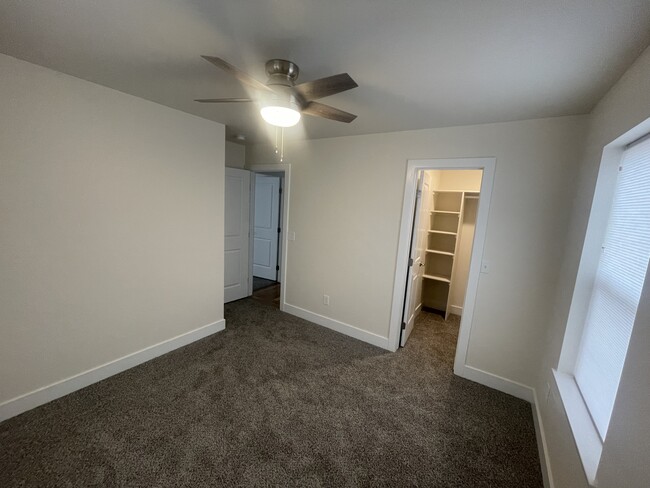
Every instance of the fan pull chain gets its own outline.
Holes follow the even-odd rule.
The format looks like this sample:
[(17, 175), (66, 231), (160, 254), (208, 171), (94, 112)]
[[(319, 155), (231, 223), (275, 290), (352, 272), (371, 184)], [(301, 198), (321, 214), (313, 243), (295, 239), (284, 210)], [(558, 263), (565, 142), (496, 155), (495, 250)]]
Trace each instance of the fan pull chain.
[(280, 162), (283, 162), (284, 152), (284, 137), (283, 128), (280, 128), (281, 140), (281, 147), (280, 158)]
[(276, 125), (275, 136), (275, 154), (278, 154), (278, 133), (280, 129)]

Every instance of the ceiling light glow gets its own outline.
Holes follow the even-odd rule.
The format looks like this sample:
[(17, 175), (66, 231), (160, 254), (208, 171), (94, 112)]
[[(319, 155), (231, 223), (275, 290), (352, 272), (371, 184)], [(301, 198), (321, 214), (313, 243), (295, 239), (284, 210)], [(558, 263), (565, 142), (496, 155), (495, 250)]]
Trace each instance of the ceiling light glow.
[(291, 127), (296, 125), (300, 121), (301, 115), (299, 111), (292, 108), (275, 105), (263, 107), (260, 112), (263, 119), (270, 124), (279, 127)]

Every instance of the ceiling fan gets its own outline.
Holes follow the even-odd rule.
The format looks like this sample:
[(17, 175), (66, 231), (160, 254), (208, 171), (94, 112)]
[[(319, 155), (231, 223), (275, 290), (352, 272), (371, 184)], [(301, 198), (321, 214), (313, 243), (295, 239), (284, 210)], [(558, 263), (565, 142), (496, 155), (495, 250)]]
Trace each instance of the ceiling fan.
[(295, 85), (300, 70), (296, 64), (290, 61), (279, 59), (272, 59), (266, 62), (265, 66), (268, 79), (266, 83), (261, 82), (222, 59), (217, 57), (209, 56), (202, 56), (204, 59), (232, 75), (241, 83), (259, 93), (259, 97), (253, 98), (236, 98), (200, 99), (194, 100), (201, 103), (214, 103), (247, 102), (258, 101), (262, 104), (261, 115), (266, 122), (277, 127), (290, 127), (298, 123), (302, 114), (325, 118), (336, 121), (348, 123), (352, 122), (357, 116), (334, 107), (314, 101), (335, 94), (357, 87), (357, 83), (346, 73), (335, 75)]

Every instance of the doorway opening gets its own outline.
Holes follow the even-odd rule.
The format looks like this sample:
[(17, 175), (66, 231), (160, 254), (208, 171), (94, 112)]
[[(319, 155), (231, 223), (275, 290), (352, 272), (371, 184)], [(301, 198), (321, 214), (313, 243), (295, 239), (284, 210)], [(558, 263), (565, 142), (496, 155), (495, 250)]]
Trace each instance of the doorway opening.
[(255, 165), (251, 167), (250, 243), (249, 276), (249, 296), (256, 300), (282, 310), (284, 309), (286, 258), (286, 228), (288, 220), (288, 206), (290, 175), (290, 165)]
[(444, 321), (459, 325), (465, 296), (479, 199), (482, 170), (420, 170), (418, 174), (418, 182), (409, 260), (410, 270), (406, 286), (406, 294), (400, 340), (400, 345), (404, 346), (421, 313), (438, 315)]
[(253, 184), (251, 245), (252, 249), (252, 297), (257, 300), (279, 308), (281, 291), (281, 278), (280, 274), (281, 254), (281, 236), (283, 225), (281, 212), (284, 177), (283, 173), (272, 172), (258, 172), (253, 174), (254, 179)]
[(409, 337), (417, 323), (437, 324), (457, 336), (454, 366), (455, 373), (463, 376), (479, 279), (495, 165), (494, 158), (472, 158), (470, 159), (422, 160), (409, 161), (403, 209), (389, 341), (393, 349), (406, 345)]

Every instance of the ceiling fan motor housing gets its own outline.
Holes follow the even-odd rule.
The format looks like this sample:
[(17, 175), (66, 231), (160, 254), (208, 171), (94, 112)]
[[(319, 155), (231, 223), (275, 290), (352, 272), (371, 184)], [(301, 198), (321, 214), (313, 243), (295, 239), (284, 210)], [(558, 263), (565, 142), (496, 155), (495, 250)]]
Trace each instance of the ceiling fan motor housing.
[(262, 99), (262, 104), (266, 106), (283, 106), (297, 111), (301, 111), (305, 102), (298, 96), (294, 92), (291, 86), (281, 85), (273, 85), (273, 93), (264, 95)]
[(266, 62), (265, 67), (268, 78), (267, 85), (273, 85), (294, 86), (295, 82), (299, 74), (299, 67), (294, 63), (290, 61), (281, 59), (272, 59)]
[(265, 104), (279, 104), (300, 111), (306, 102), (292, 89), (299, 74), (299, 69), (297, 65), (291, 61), (280, 59), (272, 59), (267, 61), (265, 67), (268, 78), (266, 85), (273, 88), (273, 93), (265, 96)]

